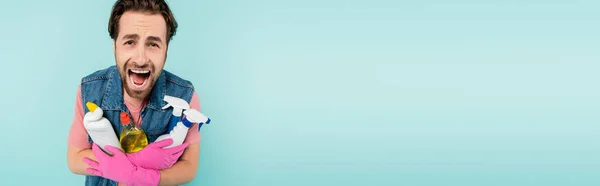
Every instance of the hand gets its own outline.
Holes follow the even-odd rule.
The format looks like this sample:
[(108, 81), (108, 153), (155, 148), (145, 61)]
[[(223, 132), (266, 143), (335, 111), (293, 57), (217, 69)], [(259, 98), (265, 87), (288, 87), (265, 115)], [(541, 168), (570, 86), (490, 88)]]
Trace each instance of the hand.
[(173, 140), (171, 138), (151, 143), (140, 151), (133, 153), (127, 154), (127, 156), (133, 165), (145, 168), (150, 169), (160, 170), (172, 167), (177, 161), (189, 144), (188, 143), (184, 143), (181, 145), (170, 148), (162, 149), (165, 147), (172, 144)]
[(90, 174), (102, 177), (129, 185), (158, 185), (160, 178), (160, 172), (157, 170), (141, 168), (132, 164), (124, 153), (119, 149), (108, 145), (104, 148), (114, 155), (112, 157), (102, 151), (97, 144), (93, 143), (92, 149), (97, 161), (92, 160), (86, 157), (83, 161), (91, 167), (86, 169)]

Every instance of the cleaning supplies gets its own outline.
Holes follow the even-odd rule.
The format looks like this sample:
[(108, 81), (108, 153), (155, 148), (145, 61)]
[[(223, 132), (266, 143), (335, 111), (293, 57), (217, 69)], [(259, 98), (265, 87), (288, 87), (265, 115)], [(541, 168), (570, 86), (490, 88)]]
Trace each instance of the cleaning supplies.
[(111, 155), (113, 154), (105, 150), (105, 146), (108, 145), (121, 149), (121, 145), (111, 124), (109, 120), (103, 117), (103, 110), (96, 105), (92, 102), (87, 102), (86, 106), (90, 112), (86, 113), (84, 117), (84, 127), (91, 138), (100, 148)]
[(200, 131), (202, 125), (205, 124), (210, 124), (211, 121), (210, 118), (206, 118), (205, 122), (202, 123), (198, 123), (199, 127), (198, 125), (198, 131)]
[(178, 122), (176, 126), (167, 134), (162, 135), (158, 137), (156, 141), (160, 141), (161, 140), (171, 138), (173, 141), (171, 145), (164, 147), (169, 148), (176, 146), (181, 145), (186, 137), (189, 129), (194, 123), (202, 124), (206, 123), (211, 120), (197, 110), (193, 109), (188, 109), (183, 112), (185, 117), (182, 121)]
[[(158, 141), (169, 138), (173, 138), (173, 143), (165, 148), (168, 148), (176, 146), (181, 145), (186, 137), (189, 129), (194, 123), (199, 123), (199, 125), (210, 122), (210, 119), (205, 116), (197, 110), (191, 109), (188, 102), (180, 98), (166, 95), (163, 100), (168, 104), (162, 108), (166, 109), (169, 107), (173, 107), (173, 114), (171, 117), (169, 125), (169, 133), (158, 137), (156, 141)], [(182, 114), (186, 116), (183, 121), (181, 120)]]
[(146, 135), (144, 131), (134, 125), (129, 116), (126, 112), (121, 112), (120, 116), (120, 120), (123, 125), (123, 128), (120, 135), (120, 143), (125, 153), (132, 153), (137, 152), (141, 150), (148, 145), (148, 140)]
[(181, 119), (182, 114), (183, 110), (186, 110), (190, 108), (189, 104), (184, 100), (183, 99), (171, 96), (165, 95), (164, 99), (167, 103), (168, 104), (161, 109), (167, 109), (167, 108), (172, 106), (173, 108), (173, 115), (170, 120), (168, 130), (166, 131), (171, 131), (177, 124)]

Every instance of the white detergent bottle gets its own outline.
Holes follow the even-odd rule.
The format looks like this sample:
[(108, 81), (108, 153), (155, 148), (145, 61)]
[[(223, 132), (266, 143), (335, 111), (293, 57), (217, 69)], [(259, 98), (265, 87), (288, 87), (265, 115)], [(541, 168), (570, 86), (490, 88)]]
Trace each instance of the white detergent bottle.
[(171, 131), (181, 119), (182, 114), (183, 110), (189, 109), (190, 107), (188, 103), (184, 100), (183, 99), (171, 96), (165, 95), (164, 100), (168, 104), (161, 109), (166, 109), (169, 107), (173, 107), (173, 114), (170, 120), (168, 130), (166, 131)]
[(84, 127), (89, 135), (93, 141), (95, 143), (103, 150), (108, 154), (113, 155), (107, 151), (106, 152), (105, 146), (108, 145), (121, 149), (121, 146), (118, 138), (109, 120), (103, 117), (103, 110), (95, 104), (91, 102), (87, 102), (86, 106), (90, 112), (86, 113), (84, 116)]
[(188, 109), (183, 112), (185, 116), (183, 120), (177, 123), (177, 125), (167, 134), (162, 135), (158, 137), (156, 141), (158, 141), (166, 139), (171, 138), (173, 141), (171, 145), (164, 147), (169, 148), (183, 144), (188, 132), (189, 128), (195, 123), (203, 124), (210, 120), (210, 119), (201, 113), (197, 110), (193, 109)]

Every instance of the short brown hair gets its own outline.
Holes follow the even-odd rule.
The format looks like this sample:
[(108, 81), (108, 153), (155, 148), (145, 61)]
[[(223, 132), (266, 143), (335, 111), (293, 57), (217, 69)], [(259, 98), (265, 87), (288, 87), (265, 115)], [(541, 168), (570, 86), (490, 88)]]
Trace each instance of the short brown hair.
[(118, 0), (113, 6), (109, 21), (108, 29), (111, 39), (116, 40), (118, 36), (119, 28), (119, 21), (122, 15), (127, 11), (134, 11), (146, 13), (151, 14), (161, 14), (166, 21), (167, 33), (167, 44), (175, 34), (178, 25), (170, 9), (167, 4), (164, 0)]

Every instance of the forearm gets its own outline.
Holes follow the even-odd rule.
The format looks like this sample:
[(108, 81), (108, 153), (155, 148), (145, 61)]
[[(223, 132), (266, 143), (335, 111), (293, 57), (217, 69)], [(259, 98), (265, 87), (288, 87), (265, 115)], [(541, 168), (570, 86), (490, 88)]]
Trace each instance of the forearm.
[(162, 186), (166, 186), (179, 185), (188, 183), (192, 181), (196, 173), (189, 161), (179, 161), (173, 165), (173, 167), (166, 169), (160, 170), (160, 180), (159, 185)]
[(92, 150), (90, 149), (79, 149), (72, 147), (68, 147), (68, 154), (67, 156), (68, 160), (68, 164), (70, 171), (76, 174), (85, 175), (91, 175), (85, 170), (90, 166), (83, 161), (84, 157), (87, 157), (95, 161), (96, 161), (95, 155), (94, 155)]
[(160, 179), (159, 186), (165, 186), (185, 184), (191, 182), (194, 178), (196, 174), (198, 165), (199, 149), (199, 144), (191, 144), (185, 151), (182, 156), (181, 159), (170, 168), (160, 170)]

